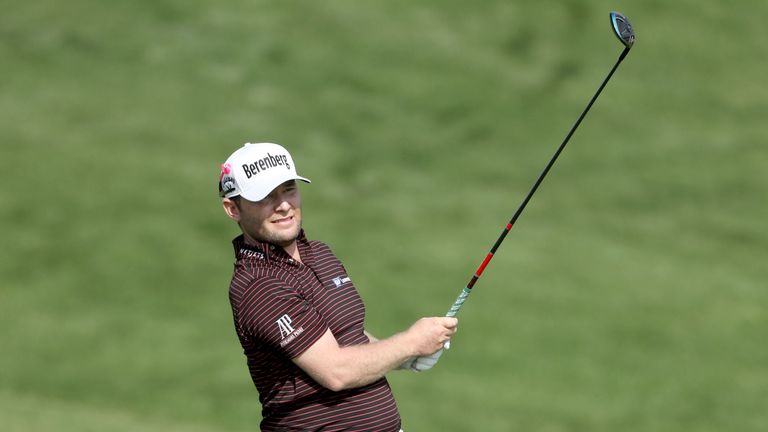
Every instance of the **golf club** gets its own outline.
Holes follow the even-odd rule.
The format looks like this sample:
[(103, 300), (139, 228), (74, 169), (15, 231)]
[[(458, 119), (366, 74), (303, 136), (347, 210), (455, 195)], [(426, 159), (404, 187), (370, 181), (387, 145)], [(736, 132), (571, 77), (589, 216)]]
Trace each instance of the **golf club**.
[[(524, 209), (564, 148), (620, 64), (629, 52), (635, 42), (635, 36), (632, 26), (626, 17), (620, 13), (614, 11), (609, 14), (613, 32), (625, 47), (618, 59), (567, 135), (545, 167), (520, 205), (480, 265), (447, 313), (447, 317), (455, 317), (467, 299), (476, 283)], [(416, 359), (413, 366), (417, 371), (420, 363), (428, 365), (422, 370), (430, 368), (437, 360), (441, 354), (442, 349), (434, 354)], [(446, 349), (450, 347), (450, 340), (444, 344)]]

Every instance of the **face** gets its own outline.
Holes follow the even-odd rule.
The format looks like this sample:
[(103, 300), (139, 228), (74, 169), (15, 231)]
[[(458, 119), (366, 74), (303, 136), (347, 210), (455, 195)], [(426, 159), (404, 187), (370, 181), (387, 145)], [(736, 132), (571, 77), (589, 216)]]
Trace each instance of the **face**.
[(238, 222), (246, 238), (264, 241), (283, 247), (291, 245), (297, 238), (301, 228), (301, 202), (298, 187), (295, 180), (290, 180), (277, 187), (266, 197), (260, 201), (254, 202), (241, 198), (238, 204), (228, 198), (223, 201), (223, 206), (229, 217)]

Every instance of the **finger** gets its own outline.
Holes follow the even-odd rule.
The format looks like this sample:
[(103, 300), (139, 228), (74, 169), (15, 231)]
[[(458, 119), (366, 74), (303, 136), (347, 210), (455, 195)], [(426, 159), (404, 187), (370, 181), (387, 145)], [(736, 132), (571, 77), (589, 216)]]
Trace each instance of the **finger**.
[(447, 328), (456, 328), (458, 324), (458, 319), (454, 317), (443, 317), (442, 322), (443, 326)]

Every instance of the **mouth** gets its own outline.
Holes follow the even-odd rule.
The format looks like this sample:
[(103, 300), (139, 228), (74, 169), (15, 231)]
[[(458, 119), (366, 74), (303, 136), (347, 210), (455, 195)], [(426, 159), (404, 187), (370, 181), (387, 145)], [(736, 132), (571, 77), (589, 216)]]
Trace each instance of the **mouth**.
[(277, 219), (271, 221), (272, 224), (283, 225), (287, 225), (292, 224), (294, 220), (294, 216), (290, 216), (286, 217)]

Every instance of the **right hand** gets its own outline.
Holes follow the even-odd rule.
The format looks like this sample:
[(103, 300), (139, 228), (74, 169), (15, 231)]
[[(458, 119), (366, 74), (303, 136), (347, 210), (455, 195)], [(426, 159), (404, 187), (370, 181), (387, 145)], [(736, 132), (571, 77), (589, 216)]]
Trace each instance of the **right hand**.
[(453, 317), (430, 317), (420, 319), (407, 330), (413, 341), (413, 355), (416, 357), (422, 357), (429, 356), (441, 350), (443, 346), (455, 333), (457, 329), (458, 320)]

